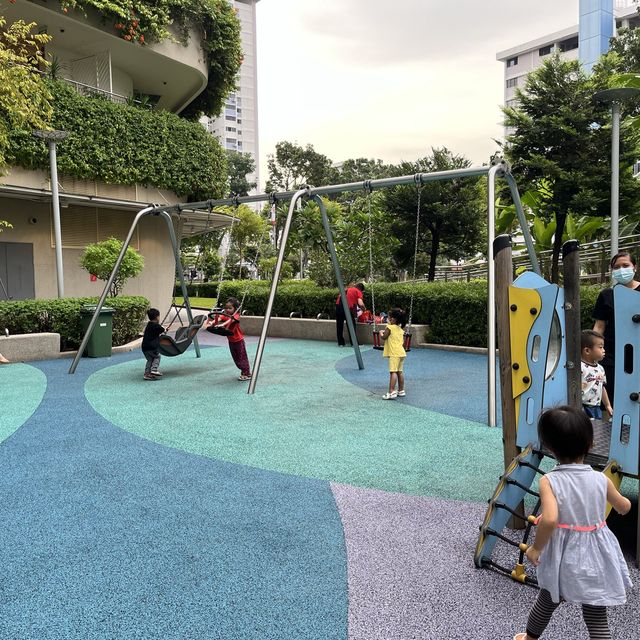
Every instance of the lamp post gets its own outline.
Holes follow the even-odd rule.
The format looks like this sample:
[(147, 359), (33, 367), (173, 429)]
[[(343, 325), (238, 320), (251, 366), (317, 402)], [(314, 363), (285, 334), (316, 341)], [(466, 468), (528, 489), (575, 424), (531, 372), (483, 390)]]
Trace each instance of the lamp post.
[(57, 130), (33, 130), (34, 136), (47, 142), (49, 148), (51, 184), (55, 245), (56, 271), (58, 298), (64, 298), (64, 283), (62, 253), (62, 245), (60, 215), (60, 209), (58, 187), (56, 143), (65, 139), (69, 134), (67, 131)]
[(640, 93), (640, 89), (634, 88), (613, 88), (596, 92), (595, 97), (598, 101), (611, 104), (612, 122), (611, 165), (611, 256), (618, 254), (619, 234), (619, 149), (620, 127), (620, 104), (625, 101), (637, 97)]

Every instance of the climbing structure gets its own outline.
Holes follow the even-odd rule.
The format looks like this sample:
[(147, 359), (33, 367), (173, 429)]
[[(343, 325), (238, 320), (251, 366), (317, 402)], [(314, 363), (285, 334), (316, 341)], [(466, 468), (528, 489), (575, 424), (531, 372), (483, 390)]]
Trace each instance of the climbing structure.
[[(540, 466), (544, 457), (553, 455), (542, 449), (537, 436), (537, 422), (542, 410), (558, 404), (578, 404), (580, 400), (579, 333), (579, 262), (577, 258), (578, 245), (575, 241), (565, 245), (563, 255), (569, 268), (564, 271), (565, 290), (534, 273), (525, 272), (511, 283), (511, 246), (507, 236), (500, 236), (493, 247), (497, 262), (502, 259), (502, 268), (496, 270), (496, 288), (504, 294), (497, 297), (504, 441), (506, 468), (491, 499), (481, 528), (475, 554), (475, 566), (494, 568), (523, 583), (536, 584), (535, 578), (525, 573), (524, 556), (532, 531), (537, 523), (539, 496), (535, 489), (537, 476), (545, 473)], [(623, 476), (638, 478), (640, 443), (640, 296), (622, 285), (614, 288), (616, 335), (616, 380), (613, 423), (594, 421), (594, 444), (585, 462), (605, 471), (619, 487)], [(505, 543), (516, 548), (519, 554), (512, 566), (505, 566), (491, 558), (497, 543)], [(524, 498), (531, 495), (532, 508), (524, 509)], [(521, 536), (507, 529), (524, 531)]]

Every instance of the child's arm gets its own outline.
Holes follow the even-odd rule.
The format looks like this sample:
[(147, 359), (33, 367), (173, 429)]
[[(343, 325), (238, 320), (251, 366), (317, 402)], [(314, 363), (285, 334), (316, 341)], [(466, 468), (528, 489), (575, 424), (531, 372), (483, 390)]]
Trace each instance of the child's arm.
[(609, 399), (608, 394), (606, 388), (603, 387), (602, 402), (606, 411), (611, 415), (613, 415), (613, 409)]
[(616, 488), (610, 478), (607, 478), (608, 483), (607, 492), (607, 500), (618, 514), (625, 515), (631, 510), (631, 503), (629, 499), (622, 495), (620, 493)]
[(558, 509), (557, 502), (549, 481), (546, 477), (542, 477), (539, 484), (539, 489), (542, 514), (538, 523), (536, 533), (534, 544), (527, 549), (526, 556), (535, 566), (539, 565), (539, 558), (542, 551), (557, 528), (558, 520)]
[(386, 340), (389, 337), (390, 333), (388, 326), (380, 333), (380, 337), (382, 340)]

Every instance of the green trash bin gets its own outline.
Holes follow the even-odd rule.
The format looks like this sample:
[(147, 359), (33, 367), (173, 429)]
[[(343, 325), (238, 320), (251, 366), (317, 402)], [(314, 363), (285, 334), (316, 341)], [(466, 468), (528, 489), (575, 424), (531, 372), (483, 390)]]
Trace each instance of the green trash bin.
[[(90, 357), (110, 357), (112, 354), (112, 317), (115, 309), (107, 307), (102, 307), (92, 333), (89, 339), (84, 355)], [(81, 308), (81, 318), (83, 334), (86, 334), (88, 328), (92, 317), (97, 307), (96, 305), (86, 305)]]

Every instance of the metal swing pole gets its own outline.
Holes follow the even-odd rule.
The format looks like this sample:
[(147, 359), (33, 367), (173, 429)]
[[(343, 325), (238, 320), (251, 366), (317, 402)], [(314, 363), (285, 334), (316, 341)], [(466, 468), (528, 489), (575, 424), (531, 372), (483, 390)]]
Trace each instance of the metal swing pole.
[(295, 192), (292, 198), (282, 234), (280, 247), (278, 256), (274, 271), (268, 300), (256, 354), (252, 371), (252, 376), (249, 382), (248, 394), (254, 394), (267, 336), (269, 324), (274, 302), (281, 270), (285, 255), (287, 241), (292, 221), (293, 214), (297, 203), (300, 198), (308, 193), (308, 189), (304, 188)]
[(346, 292), (336, 252), (331, 229), (325, 205), (321, 197), (313, 194), (312, 198), (318, 205), (321, 213), (323, 226), (325, 231), (329, 251), (340, 293), (341, 304), (344, 311), (345, 317), (352, 346), (354, 350), (359, 370), (365, 369), (356, 333), (356, 330), (351, 312), (348, 306), (348, 301), (346, 296)]
[(156, 211), (156, 205), (152, 205), (141, 210), (135, 217), (128, 234), (124, 242), (111, 274), (100, 297), (95, 310), (79, 348), (69, 370), (69, 374), (74, 374), (80, 359), (85, 350), (96, 323), (101, 310), (108, 295), (110, 289), (114, 282), (120, 267), (133, 236), (133, 234), (139, 222), (143, 217)]

